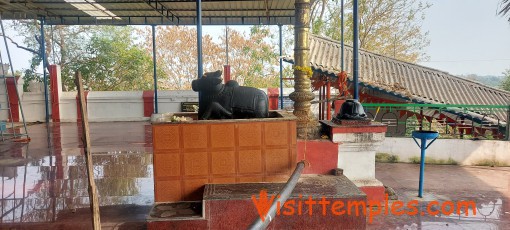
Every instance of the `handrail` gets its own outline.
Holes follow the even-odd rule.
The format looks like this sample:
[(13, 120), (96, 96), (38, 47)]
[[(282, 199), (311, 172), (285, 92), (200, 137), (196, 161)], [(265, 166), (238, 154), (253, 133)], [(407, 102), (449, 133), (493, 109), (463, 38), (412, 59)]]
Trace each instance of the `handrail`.
[(363, 107), (370, 108), (377, 108), (375, 107), (384, 108), (412, 108), (416, 111), (416, 108), (430, 108), (443, 110), (459, 114), (460, 113), (468, 114), (475, 119), (482, 120), (486, 120), (494, 124), (502, 126), (506, 126), (509, 121), (502, 121), (499, 119), (495, 119), (488, 117), (486, 117), (479, 112), (487, 110), (492, 112), (494, 111), (510, 113), (510, 105), (484, 105), (462, 104), (427, 104), (413, 103), (408, 104), (402, 103), (403, 104), (395, 103), (362, 103)]
[[(255, 220), (253, 222), (248, 228), (250, 230), (265, 230), (270, 223), (274, 218), (276, 214), (277, 208), (281, 208), (281, 207), (287, 200), (294, 189), (303, 170), (305, 166), (304, 161), (299, 161), (293, 173), (285, 185), (276, 197), (268, 211), (265, 215), (264, 221), (263, 222), (260, 216)], [(280, 205), (280, 207), (276, 206)]]
[[(443, 114), (455, 121), (450, 122), (443, 117), (435, 120), (444, 125), (438, 128), (444, 127), (446, 132), (442, 134), (448, 134), (448, 126), (452, 127), (454, 136), (457, 128), (462, 139), (464, 131), (471, 129), (475, 136), (481, 136), (485, 137), (486, 131), (490, 131), (488, 135), (496, 135), (497, 139), (510, 140), (510, 104), (506, 105), (499, 104), (495, 105), (455, 104), (436, 104), (432, 102), (430, 103), (361, 103), (366, 110), (376, 110), (375, 115), (371, 114), (374, 120), (378, 117), (378, 121), (390, 125), (392, 121), (383, 121), (386, 114), (395, 114), (394, 120), (396, 121), (396, 125), (388, 127), (396, 127), (393, 134), (401, 135), (401, 130), (399, 131), (398, 123), (402, 120), (403, 115), (398, 116), (397, 111), (409, 111), (418, 114), (418, 111), (421, 116), (429, 116), (430, 125), (433, 125), (430, 119), (435, 118), (429, 114), (425, 115), (421, 112), (431, 110), (435, 110), (434, 114), (446, 112)], [(464, 119), (471, 120), (470, 128), (465, 126)], [(378, 116), (380, 109), (387, 110), (382, 117)], [(405, 123), (405, 131), (407, 134), (407, 123)], [(409, 115), (403, 119), (407, 122)], [(481, 130), (475, 131), (475, 126)], [(456, 116), (456, 118), (448, 115), (449, 114)], [(420, 127), (423, 125), (420, 122)], [(417, 120), (421, 122), (420, 118)]]
[(417, 103), (409, 104), (401, 103), (403, 104), (395, 103), (363, 103), (361, 104), (365, 107), (412, 107), (443, 108), (450, 108), (454, 107), (467, 108), (481, 108), (502, 109), (509, 109), (510, 105), (484, 105), (462, 104), (421, 104)]

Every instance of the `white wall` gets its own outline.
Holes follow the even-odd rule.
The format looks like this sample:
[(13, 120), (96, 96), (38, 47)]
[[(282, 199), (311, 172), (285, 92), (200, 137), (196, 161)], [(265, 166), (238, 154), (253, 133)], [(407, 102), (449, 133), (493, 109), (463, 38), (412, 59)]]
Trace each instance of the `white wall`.
[[(89, 91), (87, 98), (87, 105), (89, 120), (98, 122), (105, 121), (136, 121), (149, 120), (149, 118), (144, 116), (144, 104), (142, 91)], [(198, 93), (191, 91), (158, 91), (158, 99), (159, 113), (175, 112), (179, 112), (181, 108), (181, 102), (191, 102), (198, 101)], [(43, 92), (25, 92), (22, 96), (22, 104), (25, 114), (25, 118), (27, 122), (45, 121), (45, 111), (44, 96)], [(60, 118), (61, 122), (76, 122), (77, 118), (77, 109), (76, 100), (77, 92), (62, 92), (60, 95)], [(50, 101), (50, 115), (51, 113), (51, 99)]]
[[(510, 165), (510, 141), (479, 140), (445, 139), (437, 139), (426, 151), (426, 157), (430, 157), (438, 160), (442, 159), (447, 160), (450, 158), (462, 165), (474, 165), (483, 160), (497, 161), (506, 165)], [(397, 138), (387, 137), (377, 149), (377, 153), (386, 153), (398, 156), (400, 161), (405, 162), (409, 162), (409, 158), (414, 157), (420, 157), (420, 149), (413, 140), (412, 138)]]
[(89, 119), (91, 121), (133, 121), (148, 120), (148, 118), (144, 118), (144, 112), (142, 91), (92, 91), (88, 93), (87, 100), (87, 107)]
[(77, 92), (63, 92), (60, 96), (60, 118), (61, 122), (76, 122), (77, 118), (77, 109), (76, 100)]
[[(39, 121), (44, 122), (45, 120), (45, 102), (44, 93), (34, 92), (24, 92), (21, 101), (25, 119), (28, 122), (32, 122)], [(51, 104), (49, 109), (51, 115)], [(51, 101), (50, 98), (47, 100)], [(20, 115), (20, 120), (21, 118), (21, 113)]]
[[(98, 122), (105, 121), (136, 121), (147, 120), (150, 118), (144, 117), (144, 104), (142, 91), (89, 91), (87, 98), (87, 104), (89, 120)], [(43, 89), (42, 83), (32, 83), (29, 88), (34, 92), (25, 92), (21, 95), (23, 108), (25, 112), (25, 118), (27, 122), (44, 121), (45, 117), (45, 109)], [(158, 113), (180, 112), (181, 108), (181, 102), (198, 102), (198, 93), (191, 90), (169, 90), (161, 91), (158, 91)], [(77, 92), (60, 92), (60, 122), (75, 122), (77, 118), (77, 113), (76, 98)], [(318, 117), (318, 104), (312, 104), (312, 110)], [(291, 88), (284, 88), (284, 95), (287, 96), (294, 90)], [(51, 113), (51, 99), (50, 101), (50, 115)], [(266, 92), (268, 89), (260, 89)]]
[(198, 93), (191, 90), (175, 90), (173, 91), (158, 91), (158, 113), (179, 112), (181, 108), (181, 102), (198, 102)]

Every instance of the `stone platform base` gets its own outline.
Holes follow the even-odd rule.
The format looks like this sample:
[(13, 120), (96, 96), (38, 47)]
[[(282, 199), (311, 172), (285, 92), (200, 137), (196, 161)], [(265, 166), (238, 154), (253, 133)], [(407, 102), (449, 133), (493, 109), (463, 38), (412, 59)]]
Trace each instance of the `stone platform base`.
[(376, 179), (371, 179), (373, 180), (353, 180), (353, 183), (362, 191), (367, 195), (367, 200), (370, 201), (380, 201), (380, 202), (384, 201), (385, 197), (385, 189), (383, 183)]
[[(366, 219), (363, 213), (367, 199), (366, 195), (353, 183), (344, 176), (303, 175), (287, 202), (280, 210), (280, 214), (273, 219), (268, 229), (366, 229)], [(148, 219), (148, 229), (246, 229), (255, 220), (259, 217), (258, 209), (255, 203), (268, 203), (261, 194), (262, 190), (266, 191), (269, 199), (280, 191), (285, 183), (240, 183), (236, 184), (206, 184), (202, 204), (202, 216), (187, 219), (157, 218)]]

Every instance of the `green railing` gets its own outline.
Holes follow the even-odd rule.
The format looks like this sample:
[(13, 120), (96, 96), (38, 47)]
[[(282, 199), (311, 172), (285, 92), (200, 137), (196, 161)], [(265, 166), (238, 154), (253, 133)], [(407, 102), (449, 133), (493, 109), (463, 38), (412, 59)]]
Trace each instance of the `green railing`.
[(362, 103), (369, 117), (376, 121), (384, 123), (388, 125), (388, 129), (387, 136), (410, 136), (411, 132), (418, 129), (439, 131), (441, 138), (458, 138), (503, 139), (508, 140), (509, 132), (507, 123), (510, 110), (510, 105), (474, 105), (452, 104), (409, 104), (375, 103)]

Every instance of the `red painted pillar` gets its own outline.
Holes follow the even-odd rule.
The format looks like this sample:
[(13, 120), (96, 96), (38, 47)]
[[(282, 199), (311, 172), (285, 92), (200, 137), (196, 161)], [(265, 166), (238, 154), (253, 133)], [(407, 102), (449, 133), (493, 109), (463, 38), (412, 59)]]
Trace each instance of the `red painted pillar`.
[(50, 82), (51, 104), (51, 108), (52, 114), (51, 112), (52, 121), (55, 122), (60, 122), (60, 104), (59, 106), (60, 99), (59, 94), (60, 92), (59, 87), (60, 89), (60, 84), (58, 76), (60, 71), (60, 67), (59, 69), (57, 65), (49, 65)]
[(278, 110), (279, 91), (279, 89), (277, 88), (268, 88), (267, 93), (268, 91), (269, 106), (269, 110)]
[(323, 120), (323, 106), (322, 108), (323, 102), (322, 103), (323, 98), (322, 92), (323, 87), (322, 85), (321, 88), (320, 86), (318, 90), (319, 96), (318, 94), (319, 98), (319, 105), (318, 103), (319, 110), (318, 117), (319, 115), (319, 120)]
[[(52, 123), (51, 126), (52, 137), (54, 154), (55, 158), (56, 174), (56, 179), (64, 179), (64, 172), (62, 150), (62, 136), (61, 127), (59, 123)], [(51, 71), (51, 66), (50, 68), (50, 73)]]
[[(17, 122), (19, 122), (19, 102), (17, 92), (16, 94), (17, 81), (19, 77), (11, 78), (13, 77), (9, 77), (7, 78), (6, 79), (6, 83), (7, 91), (9, 98), (9, 102), (11, 110), (11, 112), (9, 116), (10, 121)], [(15, 82), (14, 78), (15, 79), (17, 80)]]
[(231, 76), (230, 65), (224, 65), (224, 83), (225, 83), (231, 80)]
[[(77, 117), (77, 122), (80, 123), (82, 119), (80, 106), (80, 102), (78, 94), (76, 96)], [(85, 103), (87, 104), (85, 105), (86, 107), (88, 103), (87, 102), (88, 95), (89, 91), (84, 91)], [(81, 127), (81, 124), (79, 124), (79, 127)], [(88, 108), (87, 111), (88, 113)]]
[(145, 90), (147, 91), (143, 91), (143, 97), (144, 113), (144, 117), (151, 117), (151, 116), (154, 112), (154, 91), (152, 90)]
[(331, 114), (331, 102), (329, 101), (331, 96), (331, 84), (329, 80), (327, 83), (326, 99), (327, 99), (326, 105), (327, 103), (327, 120), (331, 120), (332, 119)]

